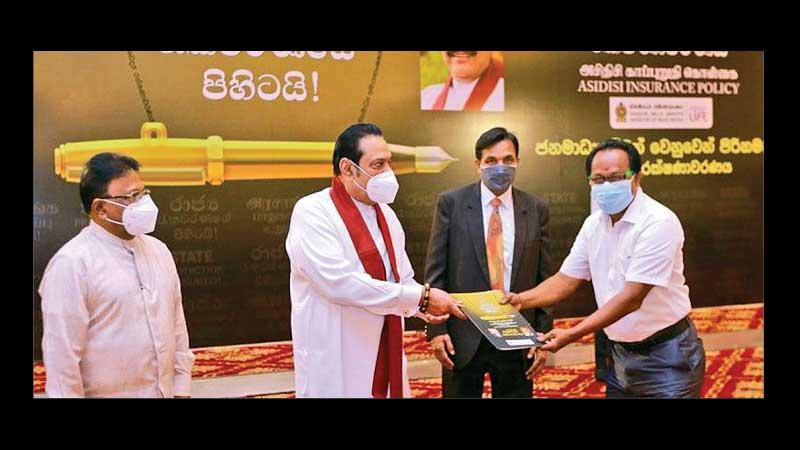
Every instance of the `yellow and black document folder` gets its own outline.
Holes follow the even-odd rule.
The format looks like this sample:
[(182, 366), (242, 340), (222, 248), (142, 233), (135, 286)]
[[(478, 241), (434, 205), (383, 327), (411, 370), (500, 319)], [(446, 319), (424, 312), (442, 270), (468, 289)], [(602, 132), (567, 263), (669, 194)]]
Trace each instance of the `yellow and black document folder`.
[(451, 294), (454, 298), (462, 302), (461, 308), (467, 316), (488, 340), (499, 350), (510, 350), (534, 347), (544, 345), (537, 337), (537, 333), (524, 317), (510, 304), (503, 305), (498, 302), (503, 298), (503, 292), (498, 290), (473, 293), (459, 293)]

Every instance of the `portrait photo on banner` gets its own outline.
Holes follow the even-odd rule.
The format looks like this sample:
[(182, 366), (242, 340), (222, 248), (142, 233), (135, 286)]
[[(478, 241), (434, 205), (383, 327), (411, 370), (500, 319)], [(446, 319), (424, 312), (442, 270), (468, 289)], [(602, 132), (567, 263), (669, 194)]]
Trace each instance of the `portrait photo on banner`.
[(504, 61), (502, 52), (496, 51), (420, 51), (420, 102), (421, 110), (473, 111), (505, 111), (504, 72)]

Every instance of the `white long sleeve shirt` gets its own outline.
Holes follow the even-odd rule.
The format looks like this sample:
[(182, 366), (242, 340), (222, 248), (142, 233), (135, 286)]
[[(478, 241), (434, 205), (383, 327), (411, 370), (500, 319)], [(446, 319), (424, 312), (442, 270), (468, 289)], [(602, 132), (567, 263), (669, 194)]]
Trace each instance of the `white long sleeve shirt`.
[(189, 396), (194, 356), (189, 349), (189, 339), (183, 311), (179, 277), (171, 253), (163, 243), (154, 237), (143, 235), (128, 241), (116, 237), (91, 220), (89, 225), (61, 248), (49, 262), (39, 288), (42, 299), (43, 329), (42, 349), (47, 379), (46, 392), (49, 397), (160, 397)]
[[(291, 302), (291, 323), (295, 368), (295, 386), (297, 397), (371, 397), (374, 371), (385, 315), (413, 316), (417, 311), (423, 288), (413, 278), (414, 273), (405, 250), (405, 235), (395, 213), (386, 205), (380, 205), (389, 227), (400, 279), (398, 283), (373, 279), (364, 269), (344, 223), (330, 197), (330, 187), (303, 198), (295, 205), (286, 242), (286, 248), (291, 264), (290, 286)], [(388, 254), (377, 224), (373, 208), (356, 203), (368, 227), (389, 275)], [(410, 396), (405, 355), (403, 355), (404, 396)]]
[[(504, 278), (503, 285), (505, 292), (510, 292), (510, 287), (515, 239), (515, 225), (514, 210), (512, 194), (512, 189), (510, 186), (504, 193), (497, 197), (501, 200), (498, 210), (502, 226), (503, 242)], [(486, 186), (482, 181), (481, 184), (481, 199), (484, 230), (484, 242), (488, 237), (488, 231), (494, 209), (490, 202), (496, 197)]]

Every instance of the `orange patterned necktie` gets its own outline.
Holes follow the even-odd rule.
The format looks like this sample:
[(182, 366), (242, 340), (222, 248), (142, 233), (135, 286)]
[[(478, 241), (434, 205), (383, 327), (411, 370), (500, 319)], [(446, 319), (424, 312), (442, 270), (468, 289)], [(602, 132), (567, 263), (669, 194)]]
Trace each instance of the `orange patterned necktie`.
[(494, 209), (492, 213), (489, 225), (486, 244), (487, 252), (487, 259), (490, 276), (491, 288), (495, 290), (499, 290), (504, 291), (504, 263), (503, 242), (502, 225), (499, 213), (498, 208), (501, 203), (500, 199), (496, 197), (490, 202)]

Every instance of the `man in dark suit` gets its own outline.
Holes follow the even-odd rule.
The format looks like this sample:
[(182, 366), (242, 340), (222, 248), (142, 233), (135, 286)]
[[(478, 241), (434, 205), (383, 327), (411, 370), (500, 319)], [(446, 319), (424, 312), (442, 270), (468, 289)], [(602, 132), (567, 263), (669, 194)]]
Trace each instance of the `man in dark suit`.
[[(536, 285), (550, 276), (553, 269), (549, 253), (550, 245), (547, 226), (549, 217), (548, 206), (543, 199), (511, 187), (519, 160), (519, 145), (517, 136), (499, 127), (485, 131), (476, 142), (474, 164), (481, 181), (440, 195), (435, 211), (426, 260), (425, 279), (434, 287), (450, 292), (474, 292), (498, 289), (507, 292), (520, 292)], [(448, 398), (481, 397), (485, 373), (490, 373), (493, 397), (532, 398), (532, 376), (543, 368), (547, 358), (546, 352), (538, 352), (535, 359), (527, 359), (527, 349), (506, 351), (497, 350), (470, 321), (451, 320), (444, 324), (427, 326), (426, 333), (436, 357), (443, 365), (443, 397)], [(544, 333), (552, 329), (552, 314), (542, 308), (522, 311), (537, 332)], [(526, 378), (526, 371), (535, 364), (531, 378)]]

